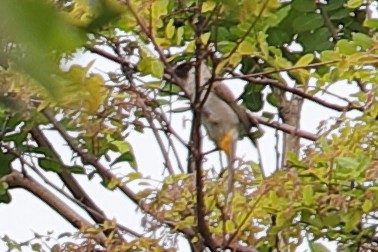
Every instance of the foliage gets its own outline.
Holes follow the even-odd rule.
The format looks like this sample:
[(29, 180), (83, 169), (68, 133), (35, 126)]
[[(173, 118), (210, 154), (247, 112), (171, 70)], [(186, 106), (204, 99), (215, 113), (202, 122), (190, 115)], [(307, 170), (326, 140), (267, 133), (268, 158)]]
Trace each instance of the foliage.
[[(47, 1), (25, 0), (20, 1), (2, 0), (0, 4), (0, 84), (0, 137), (1, 143), (0, 202), (12, 204), (10, 193), (14, 188), (22, 188), (33, 193), (78, 229), (78, 234), (63, 234), (55, 239), (71, 238), (68, 242), (58, 242), (48, 249), (55, 251), (177, 251), (177, 236), (187, 240), (192, 251), (228, 249), (235, 251), (293, 251), (306, 241), (311, 251), (327, 251), (325, 240), (335, 242), (342, 251), (378, 251), (376, 223), (378, 206), (377, 119), (378, 115), (377, 94), (377, 21), (372, 13), (377, 1), (347, 0), (318, 1), (306, 0), (281, 1), (277, 0), (202, 1), (144, 0), (53, 0)], [(184, 61), (205, 62), (213, 69), (214, 78), (237, 79), (245, 84), (240, 100), (247, 109), (258, 114), (250, 116), (254, 121), (277, 130), (284, 140), (285, 145), (278, 144), (272, 157), (279, 156), (276, 167), (263, 167), (258, 162), (242, 160), (235, 172), (235, 187), (231, 199), (227, 193), (227, 171), (220, 174), (212, 171), (201, 161), (205, 153), (196, 134), (196, 103), (182, 109), (182, 94), (176, 85), (175, 66)], [(100, 177), (105, 190), (118, 190), (140, 208), (145, 216), (141, 224), (146, 232), (142, 235), (115, 220), (110, 221), (77, 180), (77, 176)], [(157, 184), (139, 169), (129, 134), (152, 132), (160, 148), (164, 163), (165, 179)], [(300, 114), (313, 112), (304, 110), (300, 102), (314, 102), (321, 108), (339, 112), (337, 120), (321, 124), (316, 135), (300, 129)], [(119, 66), (111, 72), (94, 73), (93, 62), (87, 65), (73, 65), (63, 71), (65, 63), (78, 54), (91, 53), (114, 62)], [(170, 121), (172, 114), (188, 110), (194, 111), (191, 139), (187, 143)], [(2, 239), (11, 250), (28, 246), (37, 251), (42, 251), (52, 233), (23, 242), (17, 242), (5, 235)], [(46, 133), (49, 129), (62, 137), (72, 156), (69, 163), (62, 159), (63, 154)], [(60, 197), (67, 197), (89, 214), (95, 224), (86, 221), (79, 213), (62, 203)], [(48, 172), (56, 173), (65, 186), (65, 191), (45, 177)], [(195, 173), (183, 172), (188, 159), (189, 166), (196, 164)], [(312, 139), (311, 145), (299, 146), (299, 138)], [(351, 95), (344, 92), (343, 88), (353, 86), (355, 91)], [(178, 146), (188, 149), (190, 154), (178, 153)], [(43, 183), (37, 181), (32, 176), (39, 176)], [(58, 193), (52, 193), (50, 187), (57, 189)], [(334, 91), (337, 84), (341, 90)], [(112, 170), (121, 167), (121, 172)]]

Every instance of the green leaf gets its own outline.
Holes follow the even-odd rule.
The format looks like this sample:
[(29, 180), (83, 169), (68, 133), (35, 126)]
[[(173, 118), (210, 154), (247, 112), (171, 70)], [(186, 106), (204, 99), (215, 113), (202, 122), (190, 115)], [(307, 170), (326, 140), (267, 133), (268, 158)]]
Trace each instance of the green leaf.
[(330, 251), (327, 247), (322, 244), (317, 242), (309, 241), (308, 244), (309, 244), (310, 252), (330, 252)]
[(31, 245), (32, 250), (35, 251), (41, 251), (42, 245), (38, 243), (35, 243)]
[(60, 172), (64, 171), (62, 166), (58, 161), (48, 158), (40, 158), (39, 160), (38, 158), (38, 163), (41, 168), (47, 171)]
[(0, 152), (0, 165), (1, 163), (0, 172), (0, 178), (4, 176), (9, 174), (11, 171), (11, 163), (17, 158), (9, 153), (6, 153)]
[(332, 213), (327, 213), (326, 215), (321, 217), (321, 219), (324, 225), (328, 227), (336, 227), (340, 225), (340, 218), (339, 214), (335, 212), (330, 212)]
[(184, 32), (184, 28), (183, 27), (179, 27), (177, 28), (176, 37), (176, 45), (181, 45), (181, 43), (183, 39)]
[(254, 112), (260, 111), (261, 110), (263, 106), (262, 91), (265, 87), (264, 85), (260, 85), (252, 83), (248, 83), (245, 87), (243, 95), (243, 100), (242, 104), (248, 109)]
[(324, 21), (321, 15), (315, 13), (311, 13), (306, 15), (301, 15), (296, 18), (293, 22), (293, 28), (296, 32), (300, 33), (302, 32), (314, 30), (323, 26), (324, 25)]
[(146, 58), (142, 58), (138, 65), (138, 69), (143, 73), (152, 75), (159, 78), (163, 77), (164, 71), (164, 64), (159, 60), (155, 58), (149, 57), (144, 57)]
[(369, 36), (363, 33), (354, 33), (352, 37), (355, 42), (357, 46), (359, 46), (364, 50), (370, 49), (371, 48), (373, 43), (373, 39)]
[(330, 1), (327, 1), (327, 3), (324, 7), (325, 10), (328, 11), (337, 10), (335, 9), (343, 8), (344, 4), (347, 1), (345, 0), (334, 0)]
[(122, 180), (118, 178), (111, 178), (109, 182), (108, 180), (108, 183), (104, 184), (108, 189), (113, 190), (117, 187), (122, 184)]
[(341, 54), (338, 52), (330, 50), (326, 50), (322, 52), (321, 53), (321, 58), (320, 56), (321, 61), (325, 62), (328, 61), (339, 60), (341, 58)]
[(367, 27), (368, 28), (378, 28), (378, 20), (376, 19), (365, 19), (364, 23), (363, 21), (363, 26)]
[(314, 59), (314, 54), (306, 54), (304, 55), (296, 62), (294, 66), (306, 66), (310, 64)]
[(269, 34), (267, 39), (268, 43), (273, 45), (276, 46), (281, 46), (286, 43), (288, 43), (290, 42), (292, 38), (292, 34), (287, 32), (286, 31), (282, 29), (277, 27), (273, 27), (268, 30), (268, 34)]
[(115, 160), (111, 163), (111, 166), (117, 163), (124, 162), (128, 162), (133, 169), (136, 170), (137, 168), (137, 167), (133, 153), (130, 151), (129, 151), (122, 154)]
[(361, 208), (362, 208), (363, 212), (366, 213), (372, 210), (373, 206), (373, 202), (371, 200), (367, 199), (366, 199), (363, 204)]
[(314, 30), (316, 31), (310, 32), (302, 33), (298, 35), (298, 42), (300, 42), (304, 48), (304, 52), (307, 53), (312, 53), (315, 51), (321, 51), (329, 49), (331, 49), (333, 46), (332, 42), (328, 41), (331, 35), (328, 29), (324, 27), (323, 27), (319, 29)]
[(151, 82), (146, 82), (144, 85), (145, 88), (150, 89), (160, 89), (162, 85), (162, 82), (158, 81), (153, 81)]
[(357, 47), (355, 42), (353, 41), (349, 41), (345, 39), (344, 39), (337, 41), (337, 45), (336, 45), (340, 53), (348, 55), (350, 55), (356, 52), (357, 52)]
[(13, 134), (6, 135), (3, 139), (3, 141), (8, 142), (13, 142), (17, 145), (19, 145), (24, 141), (28, 134), (28, 132), (24, 130), (21, 130), (20, 132)]
[(9, 192), (7, 192), (3, 194), (0, 194), (0, 202), (2, 203), (6, 203), (6, 204), (11, 202), (11, 194), (10, 196)]
[(241, 64), (242, 65), (240, 71), (242, 72), (240, 73), (246, 74), (250, 73), (257, 65), (257, 64), (256, 60), (251, 57), (243, 57)]
[(66, 166), (65, 169), (69, 172), (76, 174), (85, 174), (85, 169), (83, 167), (79, 166)]
[(267, 96), (267, 100), (271, 105), (275, 107), (279, 107), (280, 105), (280, 100), (279, 96), (272, 92), (273, 93), (269, 93)]
[[(2, 19), (2, 32), (3, 36), (21, 45), (22, 48), (26, 48), (25, 53), (18, 53), (10, 55), (17, 67), (24, 71), (41, 84), (54, 97), (59, 97), (60, 93), (57, 87), (60, 83), (51, 75), (59, 73), (59, 65), (56, 59), (56, 54), (60, 54), (66, 52), (71, 52), (78, 47), (85, 43), (85, 33), (68, 24), (68, 22), (53, 8), (51, 3), (43, 0), (25, 0), (21, 1), (5, 0), (0, 0), (0, 15)], [(35, 63), (38, 58), (38, 64)]]
[(177, 84), (168, 82), (161, 88), (160, 93), (163, 96), (171, 96), (173, 94), (178, 94), (182, 91), (180, 87)]
[(362, 217), (360, 212), (358, 211), (354, 211), (354, 212), (349, 215), (349, 217), (344, 221), (346, 222), (344, 230), (349, 233), (350, 232), (357, 227), (357, 226), (361, 221), (361, 217)]
[(84, 34), (67, 23), (56, 9), (52, 8), (52, 5), (43, 0), (25, 0), (16, 2), (12, 0), (2, 0), (0, 3), (0, 12), (3, 24), (7, 24), (9, 28), (5, 30), (6, 34), (17, 41), (23, 44), (26, 44), (31, 47), (30, 50), (35, 50), (39, 51), (44, 50), (58, 50), (62, 52), (74, 49), (83, 43), (84, 39)]
[(331, 20), (339, 20), (349, 16), (350, 14), (350, 10), (348, 9), (341, 9), (331, 14), (329, 18)]
[(229, 234), (234, 232), (235, 230), (235, 225), (233, 221), (231, 220), (226, 220), (225, 231), (226, 229), (226, 234)]
[(303, 203), (307, 206), (309, 206), (315, 203), (314, 194), (313, 189), (311, 185), (306, 185), (303, 189)]
[(312, 12), (316, 10), (316, 5), (315, 1), (311, 0), (293, 0), (292, 5), (293, 9), (294, 9), (300, 12)]
[(209, 32), (207, 33), (205, 33), (200, 36), (201, 42), (205, 45), (207, 44), (210, 38), (211, 33)]
[(165, 32), (166, 38), (171, 39), (172, 39), (175, 33), (175, 26), (173, 24), (174, 20), (173, 19), (169, 19), (171, 20), (169, 21), (165, 28)]
[(211, 11), (215, 8), (216, 4), (216, 2), (210, 1), (207, 1), (203, 2), (201, 11), (204, 13), (207, 12)]
[(11, 199), (10, 195), (8, 191), (9, 185), (7, 183), (3, 182), (1, 183), (0, 184), (0, 202), (4, 203), (8, 203), (12, 200)]
[(220, 26), (221, 27), (216, 27), (212, 33), (214, 36), (216, 33), (216, 41), (228, 41), (232, 37), (230, 32), (229, 31), (226, 27)]
[(2, 195), (6, 193), (9, 187), (9, 186), (6, 182), (2, 182), (1, 184), (0, 182), (0, 195)]
[(339, 157), (335, 158), (335, 163), (341, 167), (348, 169), (357, 169), (359, 166), (361, 162), (357, 158), (347, 157)]
[(349, 0), (347, 3), (346, 7), (347, 5), (347, 7), (352, 9), (360, 7), (364, 2), (364, 0)]
[(242, 55), (250, 55), (256, 52), (256, 48), (249, 42), (248, 41), (244, 41), (241, 43), (240, 44), (238, 48), (238, 52)]
[(100, 1), (95, 1), (98, 6), (96, 6), (95, 11), (94, 17), (86, 27), (85, 26), (86, 31), (90, 32), (94, 32), (105, 25), (119, 19), (124, 10), (123, 6), (115, 1), (105, 0), (98, 0)]

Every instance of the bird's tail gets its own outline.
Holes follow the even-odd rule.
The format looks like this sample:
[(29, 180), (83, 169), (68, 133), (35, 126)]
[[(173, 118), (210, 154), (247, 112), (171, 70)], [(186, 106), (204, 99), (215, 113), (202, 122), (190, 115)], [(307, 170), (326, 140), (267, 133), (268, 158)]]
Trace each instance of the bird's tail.
[(234, 166), (236, 159), (236, 148), (237, 136), (237, 132), (235, 132), (229, 131), (223, 138), (218, 145), (218, 147), (226, 153), (227, 161), (228, 178), (228, 182), (226, 200), (226, 204), (228, 205), (230, 201), (231, 199), (232, 201), (232, 195), (234, 187)]

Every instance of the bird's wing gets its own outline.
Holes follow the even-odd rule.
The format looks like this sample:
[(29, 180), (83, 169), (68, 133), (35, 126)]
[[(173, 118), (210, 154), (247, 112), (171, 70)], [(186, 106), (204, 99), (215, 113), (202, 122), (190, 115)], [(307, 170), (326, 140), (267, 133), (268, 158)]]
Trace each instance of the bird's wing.
[(228, 104), (234, 111), (238, 116), (247, 134), (249, 133), (250, 129), (253, 125), (245, 109), (236, 103), (236, 99), (232, 93), (232, 91), (224, 84), (220, 82), (216, 82), (213, 86), (214, 91), (217, 96)]

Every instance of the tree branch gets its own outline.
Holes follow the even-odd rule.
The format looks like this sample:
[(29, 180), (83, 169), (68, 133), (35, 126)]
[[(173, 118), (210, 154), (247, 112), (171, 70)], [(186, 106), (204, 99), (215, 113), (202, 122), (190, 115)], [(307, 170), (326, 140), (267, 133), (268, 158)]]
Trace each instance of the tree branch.
[(280, 130), (284, 132), (313, 141), (316, 141), (318, 138), (318, 136), (314, 134), (301, 130), (287, 124), (281, 124), (263, 117), (255, 116), (257, 115), (252, 115), (249, 113), (250, 120), (276, 129)]
[[(54, 126), (56, 130), (60, 133), (67, 143), (70, 148), (75, 152), (82, 158), (84, 163), (87, 163), (93, 166), (99, 174), (109, 180), (116, 178), (111, 172), (98, 161), (96, 157), (92, 156), (91, 154), (84, 151), (75, 143), (75, 141), (64, 129), (56, 120), (51, 112), (46, 109), (42, 111), (46, 117)], [(149, 206), (142, 201), (137, 198), (136, 194), (125, 185), (118, 185), (118, 187), (122, 193), (123, 193), (133, 202), (137, 205), (141, 207), (144, 211), (152, 216), (159, 221), (166, 224), (171, 228), (175, 229), (175, 224), (165, 221), (163, 217), (156, 214), (153, 211)], [(180, 233), (181, 232), (192, 239), (196, 234), (193, 229), (189, 228), (177, 229)]]
[[(12, 171), (11, 173), (1, 178), (0, 182), (6, 182), (9, 186), (9, 188), (22, 188), (32, 193), (38, 198), (43, 201), (51, 207), (76, 228), (80, 229), (93, 226), (92, 224), (82, 217), (61, 200), (57, 196), (52, 193), (45, 187), (40, 184), (35, 180), (31, 177), (24, 177), (22, 173), (17, 171)], [(102, 233), (95, 235), (95, 239), (99, 244), (104, 245), (106, 240), (106, 238)]]
[[(318, 104), (323, 106), (340, 112), (353, 110), (357, 110), (363, 112), (364, 110), (363, 108), (359, 106), (355, 106), (353, 103), (349, 102), (347, 106), (342, 106), (328, 102), (317, 97), (315, 97), (299, 89), (291, 87), (284, 85), (278, 81), (270, 79), (266, 79), (254, 78), (247, 75), (241, 75), (236, 73), (232, 73), (232, 75), (239, 79), (245, 80), (246, 81), (263, 85), (270, 85), (278, 88), (282, 90), (290, 92), (301, 97), (312, 101)], [(222, 80), (225, 79), (234, 79), (232, 78), (221, 78)]]
[[(86, 192), (80, 185), (71, 173), (65, 170), (61, 171), (63, 172), (57, 173), (65, 185), (74, 197), (77, 200), (81, 202), (89, 208), (83, 208), (92, 218), (95, 222), (100, 224), (103, 223), (106, 218), (104, 213), (94, 202)], [(64, 164), (59, 155), (43, 133), (39, 128), (31, 128), (30, 132), (32, 136), (39, 146), (44, 147), (52, 151), (54, 158), (58, 160), (60, 164)]]

